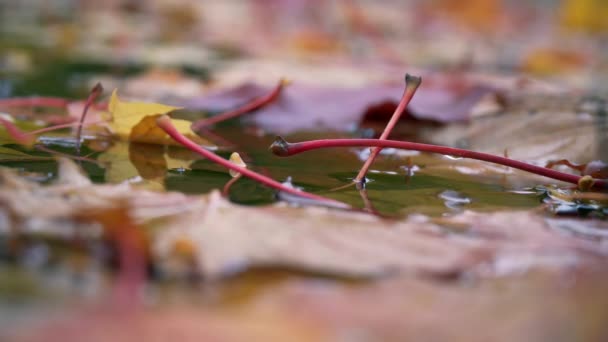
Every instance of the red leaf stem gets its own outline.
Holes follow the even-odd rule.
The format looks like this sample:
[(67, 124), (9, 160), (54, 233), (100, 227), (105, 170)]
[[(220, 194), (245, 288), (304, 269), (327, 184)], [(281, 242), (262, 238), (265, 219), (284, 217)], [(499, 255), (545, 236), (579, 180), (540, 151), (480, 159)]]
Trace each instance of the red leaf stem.
[[(448, 155), (484, 161), (507, 166), (550, 178), (570, 183), (577, 184), (582, 177), (577, 175), (569, 174), (500, 156), (485, 153), (450, 147), (435, 145), (402, 141), (370, 139), (332, 139), (316, 140), (294, 143), (290, 143), (278, 136), (277, 139), (271, 146), (272, 152), (276, 155), (285, 157), (312, 150), (324, 148), (339, 147), (375, 147), (404, 149)], [(594, 188), (608, 188), (608, 181), (594, 178)]]
[(225, 112), (209, 118), (205, 118), (197, 121), (192, 124), (191, 129), (196, 132), (197, 132), (205, 127), (216, 124), (220, 122), (240, 116), (260, 108), (276, 100), (280, 94), (282, 90), (289, 82), (283, 79), (281, 79), (275, 88), (268, 94), (253, 100), (242, 106), (230, 111)]

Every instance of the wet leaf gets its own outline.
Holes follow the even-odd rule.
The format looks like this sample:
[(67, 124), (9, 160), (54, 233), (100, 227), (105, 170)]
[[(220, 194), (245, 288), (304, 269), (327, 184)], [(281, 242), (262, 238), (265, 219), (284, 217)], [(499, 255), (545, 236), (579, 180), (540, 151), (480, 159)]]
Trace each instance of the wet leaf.
[(93, 213), (126, 206), (137, 224), (155, 223), (155, 232), (151, 237), (153, 253), (160, 266), (173, 257), (175, 246), (187, 241), (193, 246), (198, 272), (207, 277), (223, 277), (253, 268), (277, 267), (344, 277), (376, 277), (392, 273), (447, 277), (465, 274), (481, 276), (502, 276), (537, 270), (562, 271), (576, 269), (598, 269), (608, 264), (608, 249), (600, 242), (561, 234), (552, 230), (542, 216), (530, 211), (509, 211), (486, 214), (468, 211), (452, 217), (437, 219), (416, 215), (404, 220), (388, 220), (366, 214), (318, 208), (295, 208), (278, 205), (256, 208), (231, 204), (216, 191), (204, 196), (190, 196), (174, 193), (157, 193), (135, 188), (128, 184), (114, 185), (93, 185), (72, 162), (63, 158), (60, 162), (60, 177), (56, 185), (44, 186), (24, 180), (5, 168), (0, 174), (3, 190), (0, 194), (1, 211), (8, 220), (6, 229), (17, 229), (26, 234), (30, 232), (56, 234), (57, 222), (63, 222), (63, 233), (75, 227), (84, 218), (91, 219)]
[[(155, 103), (135, 102), (124, 102), (119, 99), (116, 90), (113, 91), (108, 108), (113, 118), (110, 126), (112, 133), (121, 139), (127, 141), (165, 145), (170, 144), (177, 145), (163, 130), (156, 125), (156, 118), (161, 115), (171, 112), (180, 108)], [(199, 137), (195, 133), (190, 130), (190, 122), (185, 120), (172, 119), (172, 121), (179, 131), (198, 143), (206, 143)]]
[[(504, 275), (536, 269), (567, 269), (586, 265), (596, 267), (608, 262), (608, 249), (579, 240), (566, 238), (549, 230), (543, 218), (532, 212), (500, 212), (493, 214), (483, 214), (466, 211), (462, 214), (437, 221), (440, 225), (421, 217), (395, 222), (361, 214), (347, 213), (310, 208), (304, 210), (270, 207), (263, 210), (232, 205), (216, 194), (211, 194), (206, 211), (201, 210), (176, 218), (172, 228), (160, 234), (156, 251), (162, 254), (170, 248), (173, 239), (187, 239), (196, 246), (198, 263), (203, 274), (214, 277), (240, 272), (250, 267), (282, 267), (343, 276), (367, 277), (393, 273), (410, 273), (443, 276), (451, 276), (465, 272), (472, 274)], [(464, 230), (466, 234), (454, 236), (440, 226)]]
[[(549, 104), (532, 105), (522, 110), (511, 111), (503, 115), (492, 116), (481, 120), (473, 120), (469, 125), (451, 125), (434, 130), (424, 137), (433, 143), (461, 147), (501, 155), (506, 151), (511, 158), (533, 162), (544, 165), (551, 161), (567, 159), (575, 163), (585, 163), (606, 157), (602, 146), (606, 133), (602, 116), (591, 113), (577, 113), (574, 107), (560, 106), (555, 108)], [(561, 96), (575, 102), (576, 98)]]

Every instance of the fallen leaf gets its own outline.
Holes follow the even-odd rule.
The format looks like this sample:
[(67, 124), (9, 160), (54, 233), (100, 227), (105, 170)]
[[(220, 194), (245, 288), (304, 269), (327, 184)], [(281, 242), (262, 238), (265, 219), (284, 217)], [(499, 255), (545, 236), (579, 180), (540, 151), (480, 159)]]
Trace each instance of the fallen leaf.
[[(75, 231), (79, 223), (77, 218), (92, 212), (109, 210), (121, 205), (127, 204), (131, 209), (130, 215), (139, 223), (180, 212), (189, 207), (188, 203), (199, 201), (196, 197), (188, 197), (179, 193), (164, 193), (136, 188), (127, 183), (119, 184), (96, 185), (91, 183), (74, 162), (68, 159), (59, 158), (58, 181), (50, 186), (42, 186), (18, 176), (13, 170), (6, 168), (0, 168), (0, 183), (3, 187), (0, 196), (2, 216), (9, 212), (15, 215), (1, 226), (0, 231), (5, 232), (12, 228), (20, 229), (23, 233), (28, 233), (31, 228), (33, 232), (49, 233), (53, 235), (53, 228), (60, 227), (61, 232)], [(64, 237), (70, 234), (58, 234)]]
[(576, 101), (577, 97), (563, 96), (552, 98), (547, 98), (545, 103), (531, 104), (525, 108), (508, 110), (505, 114), (472, 121), (466, 125), (451, 125), (438, 128), (421, 138), (436, 144), (461, 147), (478, 151), (501, 155), (506, 151), (511, 158), (532, 162), (542, 165), (554, 160), (567, 159), (575, 163), (585, 163), (595, 160), (602, 160), (606, 158), (605, 150), (602, 146), (606, 135), (602, 115), (591, 112), (582, 112), (577, 109), (574, 104), (560, 104), (560, 99), (570, 98), (572, 102)]
[(524, 72), (542, 75), (551, 75), (566, 72), (580, 71), (590, 63), (590, 58), (583, 53), (578, 51), (565, 50), (554, 48), (537, 48), (539, 49), (532, 50), (524, 59), (522, 63), (522, 69)]
[(608, 250), (598, 245), (563, 237), (550, 230), (542, 217), (532, 212), (519, 211), (490, 214), (467, 212), (441, 221), (440, 225), (466, 227), (467, 234), (453, 236), (432, 222), (416, 217), (403, 221), (389, 221), (367, 215), (314, 208), (299, 209), (289, 208), (249, 208), (230, 204), (217, 193), (211, 193), (206, 209), (180, 215), (169, 229), (161, 232), (155, 250), (163, 256), (176, 239), (187, 239), (197, 246), (198, 263), (204, 276), (215, 277), (239, 272), (252, 267), (282, 267), (347, 276), (367, 277), (396, 272), (415, 273), (443, 276), (452, 276), (463, 272), (493, 275), (504, 275), (536, 269), (567, 269), (585, 264), (598, 266), (608, 262)]
[[(251, 120), (266, 129), (276, 133), (287, 134), (295, 131), (320, 129), (319, 127), (341, 131), (351, 130), (363, 120), (370, 119), (382, 120), (390, 116), (396, 107), (403, 92), (403, 85), (394, 86), (377, 84), (359, 88), (344, 88), (302, 85), (296, 83), (285, 88), (278, 99), (255, 112)], [(408, 108), (407, 112), (415, 118), (440, 122), (468, 121), (476, 106), (482, 100), (487, 101), (487, 96), (497, 94), (490, 86), (480, 85), (465, 86), (457, 90), (445, 85), (433, 83), (426, 87), (423, 80), (423, 85), (419, 89)], [(270, 89), (253, 83), (246, 83), (238, 87), (211, 92), (207, 96), (185, 103), (187, 108), (212, 111), (226, 111), (269, 93)]]
[[(179, 145), (175, 141), (168, 136), (163, 130), (156, 125), (156, 118), (161, 115), (171, 112), (180, 108), (155, 103), (135, 102), (124, 102), (119, 99), (116, 90), (113, 91), (108, 107), (113, 119), (109, 125), (113, 134), (121, 139), (126, 141), (166, 145)], [(176, 128), (183, 134), (192, 140), (200, 144), (209, 144), (189, 129), (191, 122), (185, 120), (171, 119)]]
[[(370, 278), (395, 274), (453, 277), (464, 274), (487, 277), (521, 274), (532, 270), (563, 271), (604, 268), (608, 262), (608, 250), (602, 242), (562, 234), (552, 229), (543, 216), (531, 211), (509, 211), (487, 214), (468, 211), (451, 217), (434, 219), (417, 214), (405, 220), (387, 220), (367, 214), (313, 207), (297, 208), (280, 205), (255, 208), (231, 204), (216, 191), (204, 196), (188, 196), (177, 193), (158, 193), (135, 188), (128, 184), (114, 185), (94, 185), (83, 176), (72, 161), (61, 159), (60, 164), (60, 180), (57, 184), (46, 186), (24, 180), (9, 170), (2, 169), (0, 174), (3, 190), (0, 194), (0, 212), (6, 223), (4, 233), (16, 228), (24, 234), (41, 233), (64, 237), (77, 230), (83, 217), (92, 218), (91, 213), (127, 206), (135, 223), (139, 225), (154, 224), (155, 229), (150, 238), (153, 257), (160, 266), (174, 256), (175, 246), (187, 241), (193, 246), (199, 274), (212, 278), (220, 278), (253, 268), (276, 267), (346, 277)], [(599, 227), (608, 228), (608, 223), (598, 222)]]
[(602, 0), (567, 0), (562, 2), (561, 10), (562, 22), (563, 26), (572, 31), (578, 31), (594, 33), (608, 32), (608, 23), (606, 20), (606, 16), (608, 16), (608, 4)]

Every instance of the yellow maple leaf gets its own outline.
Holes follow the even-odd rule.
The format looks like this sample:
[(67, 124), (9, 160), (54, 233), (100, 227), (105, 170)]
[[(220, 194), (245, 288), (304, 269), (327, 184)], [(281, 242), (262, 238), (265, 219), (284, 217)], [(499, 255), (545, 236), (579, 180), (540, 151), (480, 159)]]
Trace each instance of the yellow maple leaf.
[[(156, 117), (181, 108), (156, 103), (134, 102), (124, 102), (119, 99), (116, 88), (112, 94), (108, 107), (113, 119), (109, 125), (112, 133), (120, 139), (135, 142), (168, 145), (180, 145), (172, 139), (160, 128), (156, 124)], [(175, 127), (183, 134), (192, 140), (200, 144), (210, 145), (208, 141), (203, 140), (190, 129), (191, 124), (188, 120), (171, 119)]]

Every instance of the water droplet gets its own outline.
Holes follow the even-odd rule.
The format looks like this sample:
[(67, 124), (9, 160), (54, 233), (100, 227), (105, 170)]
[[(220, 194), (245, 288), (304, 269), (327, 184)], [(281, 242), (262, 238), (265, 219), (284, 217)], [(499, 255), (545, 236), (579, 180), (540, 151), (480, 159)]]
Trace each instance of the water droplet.
[(512, 190), (507, 190), (506, 192), (515, 194), (528, 195), (538, 195), (539, 193), (539, 192), (532, 188), (526, 188), (528, 189)]
[(438, 195), (438, 197), (444, 200), (445, 206), (453, 210), (457, 211), (461, 211), (463, 206), (467, 204), (471, 203), (471, 199), (456, 191), (452, 190), (445, 190)]
[(371, 149), (369, 148), (365, 148), (361, 150), (360, 149), (357, 153), (357, 157), (362, 161), (366, 161), (367, 160), (371, 153)]
[(416, 172), (420, 170), (420, 169), (421, 168), (416, 165), (412, 165), (410, 166), (401, 166), (401, 170), (402, 169), (405, 171), (406, 175), (410, 177), (414, 175)]
[(447, 201), (463, 204), (467, 204), (471, 202), (471, 199), (465, 196), (459, 192), (452, 190), (445, 190), (439, 194), (439, 198), (443, 199)]

